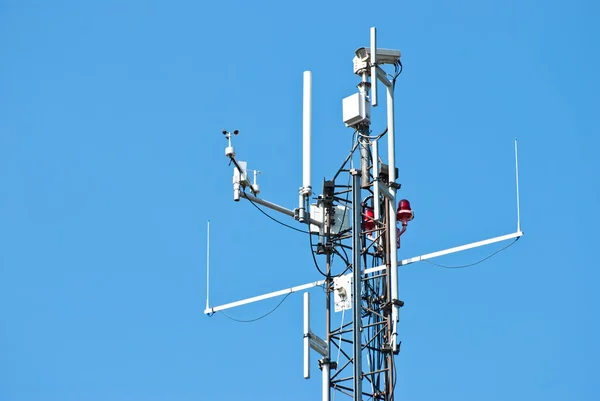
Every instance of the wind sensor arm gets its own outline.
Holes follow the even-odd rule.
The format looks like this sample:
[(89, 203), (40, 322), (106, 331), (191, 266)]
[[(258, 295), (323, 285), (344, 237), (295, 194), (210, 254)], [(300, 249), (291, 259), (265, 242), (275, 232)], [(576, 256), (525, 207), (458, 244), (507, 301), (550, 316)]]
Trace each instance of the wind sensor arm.
[(231, 141), (232, 135), (238, 135), (240, 130), (234, 130), (233, 133), (226, 130), (221, 131), (229, 143), (225, 150), (225, 156), (228, 157), (235, 167), (233, 180), (234, 192), (234, 200), (239, 202), (240, 192), (240, 188), (244, 189), (249, 185), (252, 191), (252, 188), (246, 174), (246, 162), (238, 162), (235, 158), (235, 150), (233, 146)]
[[(253, 170), (253, 181), (251, 184), (248, 174), (247, 163), (244, 161), (238, 161), (235, 156), (235, 150), (231, 142), (232, 135), (238, 135), (240, 131), (236, 130), (232, 133), (224, 129), (222, 133), (228, 141), (228, 145), (225, 150), (225, 156), (229, 158), (234, 167), (233, 183), (234, 195), (234, 201), (239, 201), (240, 197), (244, 198), (253, 203), (262, 205), (273, 210), (295, 218), (301, 222), (312, 224), (318, 227), (322, 226), (322, 222), (308, 217), (306, 213), (301, 219), (303, 209), (301, 208), (294, 210), (289, 209), (257, 197), (260, 191), (260, 187), (257, 182), (257, 176), (262, 173), (257, 170)], [(306, 199), (306, 204), (308, 204), (308, 198), (311, 194), (310, 185), (301, 188), (301, 200)], [(310, 182), (310, 165), (308, 168), (309, 172), (305, 175), (305, 184)], [(246, 187), (250, 189), (251, 195), (245, 192)], [(308, 181), (306, 181), (306, 176), (308, 176)]]

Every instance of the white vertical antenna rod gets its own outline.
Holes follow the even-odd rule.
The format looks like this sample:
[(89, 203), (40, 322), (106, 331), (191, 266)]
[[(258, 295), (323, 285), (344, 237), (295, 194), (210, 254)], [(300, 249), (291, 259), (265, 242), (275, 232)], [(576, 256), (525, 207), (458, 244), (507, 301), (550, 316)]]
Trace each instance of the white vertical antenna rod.
[(517, 211), (517, 232), (521, 232), (520, 219), (520, 209), (519, 188), (519, 180), (518, 159), (518, 151), (517, 140), (516, 138), (514, 142), (515, 152), (515, 161), (516, 183), (516, 189)]
[(371, 102), (373, 107), (377, 107), (378, 103), (377, 81), (378, 81), (377, 75), (376, 54), (376, 28), (371, 26), (370, 31), (370, 49), (371, 75)]
[(310, 379), (310, 323), (310, 295), (307, 291), (304, 294), (304, 379)]
[(330, 401), (330, 368), (331, 366), (329, 362), (328, 363), (324, 363), (322, 366), (322, 401)]
[(304, 192), (310, 195), (311, 187), (311, 146), (312, 124), (312, 75), (311, 71), (305, 71), (304, 74), (303, 101), (303, 188)]
[(207, 241), (206, 260), (207, 272), (206, 283), (207, 287), (206, 298), (206, 308), (208, 311), (209, 307), (209, 281), (210, 275), (209, 277), (210, 256), (210, 222), (208, 219), (207, 224)]
[[(390, 341), (395, 352), (398, 346), (397, 339), (397, 325), (399, 318), (399, 306), (394, 303), (399, 299), (397, 261), (397, 253), (396, 210), (395, 199), (396, 189), (391, 184), (389, 190), (393, 200), (389, 204), (388, 235), (389, 239), (390, 265), (391, 298), (392, 302), (392, 331)], [(395, 152), (395, 142), (394, 99), (393, 86), (387, 86), (387, 106), (388, 150), (389, 182), (393, 185), (396, 181)]]

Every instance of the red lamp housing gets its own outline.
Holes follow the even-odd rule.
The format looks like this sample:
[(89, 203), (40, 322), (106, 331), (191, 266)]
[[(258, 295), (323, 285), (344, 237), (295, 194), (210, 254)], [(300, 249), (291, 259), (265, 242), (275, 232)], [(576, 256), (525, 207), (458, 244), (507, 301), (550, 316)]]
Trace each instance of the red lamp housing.
[(373, 209), (369, 208), (365, 208), (364, 217), (363, 215), (364, 230), (367, 231), (373, 231), (375, 228), (374, 213)]
[(408, 221), (411, 221), (414, 217), (414, 213), (411, 208), (409, 200), (403, 199), (399, 201), (396, 216), (398, 221), (401, 221), (403, 225), (406, 225)]

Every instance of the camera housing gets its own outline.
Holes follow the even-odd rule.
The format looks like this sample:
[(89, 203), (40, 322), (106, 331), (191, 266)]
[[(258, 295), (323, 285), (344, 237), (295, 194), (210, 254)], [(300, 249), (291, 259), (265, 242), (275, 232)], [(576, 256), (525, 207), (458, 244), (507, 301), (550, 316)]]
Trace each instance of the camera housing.
[[(371, 49), (367, 47), (361, 47), (355, 51), (356, 56), (353, 58), (354, 70), (355, 74), (361, 73), (370, 66), (371, 54)], [(401, 54), (399, 50), (377, 48), (376, 53), (376, 65), (389, 64), (395, 64), (400, 60)]]

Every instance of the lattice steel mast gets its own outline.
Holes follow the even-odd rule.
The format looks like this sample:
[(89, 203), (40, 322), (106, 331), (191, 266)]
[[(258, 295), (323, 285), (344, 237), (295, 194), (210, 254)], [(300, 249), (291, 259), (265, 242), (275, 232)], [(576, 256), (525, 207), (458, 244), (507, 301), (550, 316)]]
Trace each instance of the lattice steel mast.
[[(257, 197), (260, 191), (254, 173), (254, 182), (250, 181), (246, 162), (237, 160), (230, 138), (239, 132), (222, 131), (229, 143), (224, 153), (234, 165), (233, 189), (235, 202), (242, 198), (290, 216), (307, 225), (315, 266), (325, 276), (322, 280), (215, 307), (209, 307), (207, 267), (207, 305), (205, 313), (210, 315), (226, 309), (278, 296), (322, 286), (325, 291), (325, 335), (323, 340), (310, 329), (310, 293), (304, 293), (304, 378), (310, 378), (310, 349), (320, 354), (319, 364), (322, 374), (322, 401), (329, 401), (337, 392), (350, 396), (354, 400), (393, 400), (396, 381), (395, 356), (401, 351), (398, 333), (399, 311), (403, 304), (399, 297), (397, 272), (399, 266), (522, 236), (518, 203), (518, 164), (517, 160), (517, 231), (511, 234), (399, 261), (397, 255), (401, 236), (414, 216), (409, 202), (403, 199), (396, 205), (396, 193), (399, 188), (395, 155), (394, 87), (402, 68), (399, 51), (376, 48), (376, 28), (371, 28), (370, 48), (359, 48), (353, 60), (355, 73), (360, 77), (357, 93), (343, 100), (343, 118), (346, 126), (354, 129), (353, 145), (348, 156), (331, 179), (323, 182), (322, 192), (311, 205), (312, 190), (311, 177), (312, 74), (304, 72), (303, 131), (303, 184), (299, 191), (299, 207), (291, 210)], [(378, 81), (384, 84), (386, 91), (387, 122), (385, 131), (374, 135), (371, 129), (370, 108), (378, 106)], [(382, 70), (382, 65), (393, 65), (395, 74), (389, 75)], [(387, 148), (387, 157), (381, 157), (381, 140)], [(324, 270), (318, 264), (323, 256), (325, 264)], [(352, 317), (345, 322), (347, 310)]]

